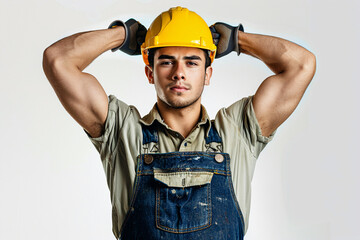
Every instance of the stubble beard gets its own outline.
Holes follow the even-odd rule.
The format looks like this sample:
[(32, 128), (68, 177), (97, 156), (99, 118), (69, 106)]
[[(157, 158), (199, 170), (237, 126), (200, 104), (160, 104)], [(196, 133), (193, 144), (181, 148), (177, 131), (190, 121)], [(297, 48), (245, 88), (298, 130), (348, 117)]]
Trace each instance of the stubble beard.
[[(174, 99), (176, 100), (167, 99), (169, 100), (164, 100), (160, 98), (159, 98), (164, 104), (170, 108), (175, 109), (183, 109), (191, 106), (198, 101), (201, 97), (204, 89), (204, 85), (203, 84), (201, 91), (199, 95), (192, 99), (182, 101)], [(180, 92), (179, 92), (175, 94), (178, 96), (180, 96), (184, 94)]]

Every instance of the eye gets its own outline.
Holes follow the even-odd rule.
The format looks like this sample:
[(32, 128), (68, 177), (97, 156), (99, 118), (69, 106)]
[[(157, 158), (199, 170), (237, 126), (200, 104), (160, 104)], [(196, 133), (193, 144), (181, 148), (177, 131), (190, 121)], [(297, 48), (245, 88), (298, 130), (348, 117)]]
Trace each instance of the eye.
[(192, 66), (196, 66), (199, 64), (195, 61), (190, 61), (186, 63), (189, 65)]
[(159, 65), (166, 65), (164, 66), (168, 65), (171, 65), (172, 63), (172, 61), (163, 61), (159, 63), (161, 64)]

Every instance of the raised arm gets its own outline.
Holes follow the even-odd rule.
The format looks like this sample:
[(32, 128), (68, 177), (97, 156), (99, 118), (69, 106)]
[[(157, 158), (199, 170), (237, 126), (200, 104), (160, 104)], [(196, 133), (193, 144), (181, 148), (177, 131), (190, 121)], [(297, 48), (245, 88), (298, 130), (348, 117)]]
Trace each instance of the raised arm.
[(248, 54), (263, 61), (275, 74), (265, 79), (261, 84), (255, 94), (253, 100), (253, 105), (255, 113), (264, 136), (268, 136), (284, 122), (293, 112), (300, 101), (307, 87), (310, 83), (315, 73), (316, 65), (315, 57), (311, 52), (296, 44), (280, 38), (255, 34), (246, 33), (238, 31), (238, 43), (242, 53)]
[(74, 119), (93, 137), (97, 137), (101, 135), (103, 130), (103, 126), (107, 116), (108, 102), (106, 93), (95, 77), (82, 71), (95, 59), (104, 52), (120, 45), (124, 41), (125, 32), (123, 27), (118, 28), (78, 33), (60, 40), (49, 47), (44, 51), (43, 62), (43, 68), (47, 77), (63, 106)]
[(222, 22), (218, 22), (210, 27), (217, 49), (216, 58), (222, 57), (233, 51), (239, 54), (241, 52), (257, 58), (264, 62), (275, 74), (264, 80), (253, 97), (253, 107), (263, 135), (268, 136), (282, 124), (291, 114), (295, 109), (302, 97), (307, 87), (315, 74), (316, 64), (315, 56), (311, 52), (296, 44), (280, 38), (256, 34), (244, 33), (242, 24), (234, 27)]

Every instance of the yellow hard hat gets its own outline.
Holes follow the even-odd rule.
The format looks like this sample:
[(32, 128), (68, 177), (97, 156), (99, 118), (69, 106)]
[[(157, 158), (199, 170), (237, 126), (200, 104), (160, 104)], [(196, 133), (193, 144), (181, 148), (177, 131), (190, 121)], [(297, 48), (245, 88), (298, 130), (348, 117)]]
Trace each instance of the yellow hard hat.
[(178, 46), (185, 47), (194, 47), (209, 50), (211, 62), (214, 60), (216, 52), (216, 46), (213, 42), (211, 31), (205, 21), (198, 15), (194, 12), (190, 11), (186, 8), (176, 7), (162, 13), (153, 21), (148, 30), (144, 42), (141, 47), (141, 51), (145, 64), (149, 66), (148, 55), (148, 49), (162, 47)]

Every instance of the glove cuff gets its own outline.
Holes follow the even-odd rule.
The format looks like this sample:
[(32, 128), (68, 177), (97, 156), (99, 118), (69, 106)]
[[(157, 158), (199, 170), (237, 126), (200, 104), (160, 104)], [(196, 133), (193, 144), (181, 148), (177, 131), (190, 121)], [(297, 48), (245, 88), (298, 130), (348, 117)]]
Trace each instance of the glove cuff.
[(238, 31), (244, 32), (244, 29), (242, 24), (239, 24), (238, 26), (234, 28), (234, 39), (235, 47), (234, 51), (236, 51), (238, 56), (240, 55), (241, 51), (241, 49), (238, 43)]
[(127, 42), (128, 38), (128, 31), (127, 27), (123, 21), (120, 20), (116, 20), (114, 21), (109, 25), (108, 29), (111, 29), (117, 27), (123, 26), (125, 30), (125, 38), (123, 43), (117, 47), (114, 48), (110, 50), (113, 52), (114, 52), (118, 50)]

